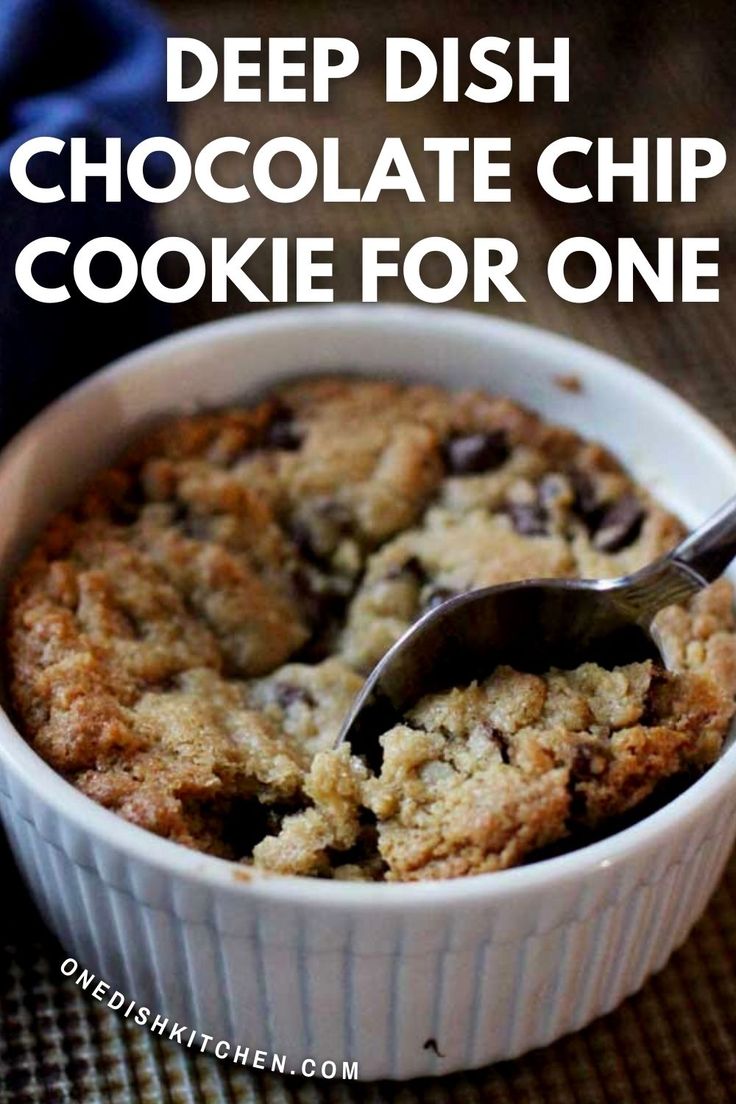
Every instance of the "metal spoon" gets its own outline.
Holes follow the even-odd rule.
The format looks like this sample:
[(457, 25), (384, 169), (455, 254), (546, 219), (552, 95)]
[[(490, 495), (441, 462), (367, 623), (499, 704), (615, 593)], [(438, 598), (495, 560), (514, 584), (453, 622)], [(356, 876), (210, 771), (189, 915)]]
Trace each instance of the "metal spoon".
[(345, 740), (371, 760), (380, 752), (376, 739), (422, 696), (488, 675), (498, 663), (508, 664), (526, 672), (544, 671), (551, 667), (572, 668), (587, 660), (607, 666), (649, 658), (662, 659), (651, 622), (662, 608), (684, 600), (717, 578), (736, 555), (736, 495), (668, 554), (630, 576), (604, 580), (532, 580), (474, 590), (452, 598), (422, 616), (387, 653), (370, 674), (341, 728), (337, 744)]

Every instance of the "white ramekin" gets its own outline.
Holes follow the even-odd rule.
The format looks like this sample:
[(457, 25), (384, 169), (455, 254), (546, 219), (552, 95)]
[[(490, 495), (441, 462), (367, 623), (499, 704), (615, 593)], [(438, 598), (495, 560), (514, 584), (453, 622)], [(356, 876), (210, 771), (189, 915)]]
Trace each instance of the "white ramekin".
[[(360, 1078), (405, 1078), (475, 1067), (540, 1046), (610, 1010), (664, 963), (698, 918), (721, 873), (735, 835), (736, 751), (733, 746), (697, 784), (644, 822), (575, 853), (501, 873), (437, 883), (370, 885), (258, 876), (246, 881), (235, 865), (199, 855), (126, 823), (78, 793), (35, 756), (4, 714), (0, 719), (0, 781), (2, 816), (18, 864), (45, 919), (69, 953), (128, 997), (211, 1036), (287, 1056), (286, 1071), (298, 1070), (303, 1059), (358, 1060)], [(284, 375), (317, 370), (359, 371), (487, 388), (513, 397), (610, 445), (664, 501), (693, 523), (734, 492), (736, 452), (712, 426), (668, 390), (606, 355), (537, 329), (440, 308), (342, 306), (266, 311), (193, 330), (129, 356), (56, 403), (11, 444), (0, 459), (0, 578), (7, 580), (20, 554), (52, 510), (69, 497), (86, 474), (112, 456), (140, 423), (154, 415), (245, 398)], [(582, 382), (578, 394), (560, 386), (558, 377), (573, 374)]]

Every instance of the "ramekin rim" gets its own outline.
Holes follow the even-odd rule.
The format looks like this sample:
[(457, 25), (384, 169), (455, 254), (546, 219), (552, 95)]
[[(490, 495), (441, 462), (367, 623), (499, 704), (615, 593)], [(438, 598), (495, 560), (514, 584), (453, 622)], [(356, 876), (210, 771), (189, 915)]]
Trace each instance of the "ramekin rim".
[[(254, 893), (271, 899), (321, 907), (351, 907), (365, 903), (385, 909), (425, 908), (428, 904), (451, 905), (483, 898), (490, 903), (509, 894), (532, 893), (563, 885), (626, 861), (633, 853), (655, 845), (660, 837), (674, 828), (682, 831), (704, 815), (736, 782), (736, 744), (685, 791), (642, 820), (610, 836), (567, 853), (511, 869), (453, 879), (418, 882), (363, 883), (269, 874), (215, 856), (205, 855), (134, 825), (84, 795), (55, 771), (30, 747), (6, 712), (0, 708), (0, 757), (33, 793), (92, 836), (128, 857), (160, 870), (236, 893)], [(0, 453), (0, 478), (29, 435), (43, 430), (45, 422), (54, 420), (60, 408), (74, 402), (80, 392), (95, 389), (113, 378), (143, 369), (151, 357), (231, 332), (313, 322), (326, 314), (349, 321), (358, 310), (363, 321), (368, 313), (396, 323), (408, 316), (441, 319), (444, 325), (488, 325), (523, 344), (530, 336), (588, 360), (587, 371), (612, 372), (667, 405), (680, 418), (686, 418), (721, 459), (728, 452), (736, 470), (736, 449), (723, 432), (675, 392), (619, 358), (561, 334), (533, 325), (453, 308), (412, 305), (345, 303), (304, 307), (286, 307), (231, 317), (180, 331), (121, 358), (75, 386), (39, 414), (10, 441)]]

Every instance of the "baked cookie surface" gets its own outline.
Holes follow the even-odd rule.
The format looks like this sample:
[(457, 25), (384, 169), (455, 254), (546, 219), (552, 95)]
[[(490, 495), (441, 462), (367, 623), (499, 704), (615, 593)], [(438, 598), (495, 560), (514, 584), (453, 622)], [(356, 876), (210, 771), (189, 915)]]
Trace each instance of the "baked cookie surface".
[(345, 377), (300, 381), (249, 407), (177, 418), (152, 431), (90, 485), (75, 505), (52, 521), (18, 574), (9, 600), (7, 636), (12, 697), (21, 728), (36, 751), (82, 792), (135, 823), (184, 845), (274, 871), (351, 879), (409, 880), (464, 875), (507, 867), (627, 813), (669, 778), (696, 776), (719, 755), (736, 695), (736, 638), (730, 585), (722, 580), (685, 606), (663, 610), (657, 623), (667, 670), (649, 663), (532, 675), (500, 667), (481, 682), (423, 700), (382, 737), (383, 762), (377, 775), (346, 749), (331, 750), (342, 718), (368, 670), (423, 611), (465, 589), (535, 576), (614, 576), (637, 569), (674, 545), (684, 532), (678, 521), (636, 485), (608, 452), (500, 397)]

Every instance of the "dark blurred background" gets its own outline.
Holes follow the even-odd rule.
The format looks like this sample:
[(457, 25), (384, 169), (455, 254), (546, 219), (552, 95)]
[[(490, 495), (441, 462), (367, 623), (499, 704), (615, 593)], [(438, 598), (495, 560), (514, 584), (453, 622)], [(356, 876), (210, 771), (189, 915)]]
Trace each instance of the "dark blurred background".
[[(241, 134), (256, 144), (277, 135), (294, 135), (316, 145), (323, 135), (342, 138), (345, 183), (363, 183), (385, 136), (400, 135), (417, 154), (426, 135), (511, 135), (513, 203), (473, 205), (470, 189), (459, 184), (453, 205), (385, 197), (376, 205), (323, 205), (318, 194), (296, 205), (280, 206), (256, 197), (243, 205), (217, 205), (192, 188), (179, 202), (156, 210), (156, 234), (182, 234), (206, 249), (212, 236), (227, 236), (232, 247), (248, 236), (333, 236), (337, 300), (360, 298), (360, 239), (365, 236), (400, 236), (404, 247), (429, 234), (445, 235), (467, 245), (474, 236), (508, 236), (520, 249), (518, 280), (527, 302), (474, 307), (468, 296), (454, 303), (548, 326), (630, 360), (678, 390), (736, 439), (736, 251), (733, 168), (701, 186), (698, 204), (556, 204), (536, 184), (536, 158), (546, 143), (561, 135), (612, 136), (626, 144), (633, 136), (713, 136), (733, 152), (736, 106), (736, 14), (727, 0), (642, 2), (503, 0), (493, 4), (301, 0), (155, 0), (172, 33), (203, 39), (219, 53), (224, 36), (340, 35), (355, 39), (362, 57), (358, 72), (337, 86), (331, 104), (223, 104), (218, 90), (179, 111), (178, 130), (193, 155), (212, 137)], [(732, 861), (725, 879), (693, 935), (664, 971), (613, 1014), (547, 1049), (491, 1069), (407, 1087), (325, 1085), (266, 1077), (167, 1045), (90, 1001), (57, 975), (61, 953), (39, 923), (7, 859), (1, 870), (5, 905), (0, 911), (0, 1103), (191, 1104), (365, 1102), (496, 1104), (729, 1104), (736, 1084), (736, 862)], [(484, 35), (534, 35), (541, 51), (559, 34), (571, 37), (571, 103), (554, 105), (544, 91), (536, 104), (443, 104), (437, 91), (415, 104), (384, 104), (383, 43), (387, 35), (408, 35), (438, 46), (443, 36), (458, 35), (465, 45)], [(719, 304), (658, 304), (642, 289), (634, 304), (618, 304), (612, 291), (597, 303), (575, 306), (556, 298), (546, 282), (545, 260), (557, 241), (581, 233), (610, 245), (619, 236), (634, 236), (644, 245), (661, 236), (716, 236), (721, 239)], [(149, 322), (145, 303), (123, 314), (103, 307), (83, 316), (58, 313), (45, 363), (36, 366), (49, 394), (107, 358), (101, 350), (136, 345)], [(154, 326), (179, 328), (243, 309), (234, 295), (226, 306), (213, 306), (207, 291)], [(44, 0), (62, 20), (55, 42), (62, 51), (78, 44), (72, 10), (81, 10), (82, 0)], [(224, 182), (238, 183), (240, 158), (223, 163)], [(383, 298), (410, 298), (398, 281), (386, 281)], [(28, 332), (53, 316), (43, 307), (31, 323), (14, 321)], [(248, 271), (267, 286), (268, 262), (260, 260)], [(3, 238), (6, 270), (15, 262), (7, 238)], [(0, 370), (16, 372), (16, 365), (0, 357)], [(9, 319), (0, 311), (0, 344)], [(0, 0), (0, 33), (8, 2)]]

